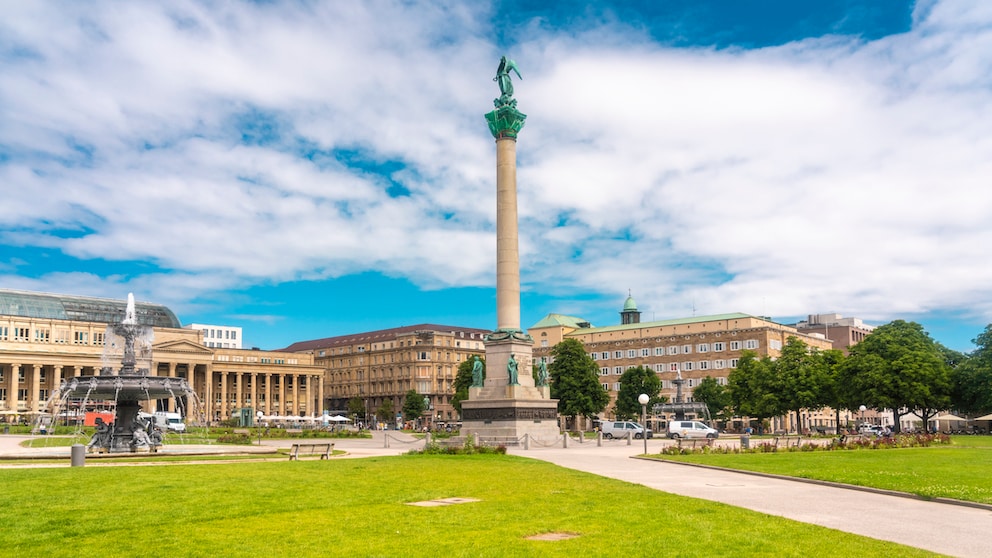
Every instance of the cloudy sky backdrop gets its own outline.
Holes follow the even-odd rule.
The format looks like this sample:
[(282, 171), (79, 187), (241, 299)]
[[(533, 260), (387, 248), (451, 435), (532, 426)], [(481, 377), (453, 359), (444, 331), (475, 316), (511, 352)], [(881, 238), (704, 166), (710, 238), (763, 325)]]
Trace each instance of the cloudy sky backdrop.
[(899, 318), (919, 321), (944, 344), (963, 351), (992, 318), (992, 5), (984, 1), (793, 1), (441, 2), (30, 2), (0, 1), (0, 287), (145, 300), (170, 305), (183, 321), (244, 326), (246, 343), (274, 350), (296, 341), (425, 322), (495, 328), (495, 146), (483, 118), (500, 91), (492, 80), (500, 54), (515, 59), (524, 77), (514, 83), (520, 110), (529, 115), (517, 145), (524, 327), (551, 311), (581, 316), (598, 325), (613, 325), (629, 291), (647, 320), (740, 311), (788, 323), (812, 313), (836, 312), (878, 324)]

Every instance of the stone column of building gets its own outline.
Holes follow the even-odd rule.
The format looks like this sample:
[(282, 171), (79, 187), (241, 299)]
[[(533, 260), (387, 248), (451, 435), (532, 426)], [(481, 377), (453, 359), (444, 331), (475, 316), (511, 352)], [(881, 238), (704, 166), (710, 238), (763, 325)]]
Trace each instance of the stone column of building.
[(234, 373), (235, 375), (235, 409), (239, 410), (244, 407), (244, 389), (243, 384), (244, 372), (239, 371)]
[(81, 366), (74, 366), (73, 369), (73, 376), (75, 377), (79, 377), (81, 376), (83, 371), (83, 367)]
[(221, 421), (229, 417), (228, 408), (228, 375), (227, 371), (219, 371), (220, 379), (220, 402), (218, 411)]
[(318, 404), (316, 408), (319, 415), (323, 413), (325, 397), (325, 388), (323, 375), (318, 375), (314, 377), (318, 383)]
[(294, 415), (299, 415), (301, 412), (299, 402), (299, 390), (300, 376), (295, 374), (292, 375), (293, 380), (292, 391), (293, 396), (292, 413)]
[[(175, 378), (177, 374), (177, 364), (174, 362), (168, 362), (168, 377)], [(167, 402), (167, 412), (176, 412), (176, 402), (174, 398), (170, 398)], [(187, 364), (187, 375), (190, 376), (189, 380), (192, 381), (191, 374), (189, 374), (190, 366), (191, 365)], [(154, 368), (157, 370), (157, 367)]]
[(32, 366), (32, 376), (30, 381), (29, 404), (28, 409), (34, 412), (38, 412), (42, 411), (40, 397), (40, 390), (41, 382), (40, 382), (42, 367), (41, 365), (36, 364)]
[(256, 411), (261, 410), (259, 399), (258, 379), (258, 375), (256, 372), (252, 372), (250, 376), (250, 390), (249, 392), (250, 404)]
[(18, 377), (21, 365), (18, 363), (11, 363), (10, 365), (9, 371), (6, 375), (8, 379), (7, 394), (7, 410), (18, 410), (18, 390), (19, 384)]
[(206, 364), (204, 367), (203, 379), (204, 383), (204, 396), (201, 402), (203, 406), (202, 411), (204, 415), (204, 419), (208, 421), (212, 421), (213, 415), (213, 381), (214, 383), (212, 364)]
[(280, 375), (279, 397), (278, 410), (279, 410), (278, 414), (283, 416), (287, 415), (286, 400), (286, 383), (287, 375)]
[(272, 375), (269, 373), (265, 373), (265, 394), (264, 411), (266, 415), (272, 415), (272, 394), (271, 389)]

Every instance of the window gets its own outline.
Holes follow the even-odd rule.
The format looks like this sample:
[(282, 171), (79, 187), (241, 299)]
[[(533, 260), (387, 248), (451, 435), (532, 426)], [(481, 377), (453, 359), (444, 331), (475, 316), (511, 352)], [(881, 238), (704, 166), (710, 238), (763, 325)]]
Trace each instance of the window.
[(609, 391), (609, 384), (607, 383), (602, 383), (601, 385), (604, 391)]
[(624, 369), (620, 366), (616, 366), (615, 368), (614, 366), (614, 374), (618, 375), (622, 375)]
[(50, 331), (46, 329), (35, 329), (35, 342), (50, 342)]
[(702, 343), (697, 345), (697, 352), (702, 353), (710, 352), (709, 351), (709, 344), (705, 343)]
[(637, 353), (636, 350), (630, 349), (632, 350), (627, 350), (627, 358), (635, 358)]
[(74, 335), (74, 344), (88, 344), (88, 332), (82, 331), (76, 331)]
[(682, 348), (682, 354), (691, 354), (692, 350), (692, 346), (690, 345), (683, 345)]
[(542, 339), (541, 342), (541, 347), (548, 347), (548, 340), (546, 339)]
[(736, 368), (738, 363), (739, 359), (730, 359), (729, 364), (729, 368)]
[(693, 370), (694, 364), (693, 362), (687, 362), (683, 363), (683, 370), (685, 371), (689, 371)]
[(667, 347), (667, 354), (670, 355), (675, 355), (679, 354), (678, 347), (676, 346), (671, 346)]
[(713, 361), (713, 367), (716, 369), (721, 369), (725, 368), (725, 361), (721, 359), (722, 360), (717, 360)]
[(615, 351), (614, 354), (614, 358), (618, 359), (622, 359), (623, 357), (623, 351)]
[(9, 336), (8, 327), (6, 326), (0, 326), (0, 341), (4, 341), (8, 340), (8, 334)]
[(642, 348), (640, 351), (640, 356), (643, 357), (649, 357), (650, 355), (650, 349), (646, 348)]
[(29, 328), (14, 327), (14, 341), (29, 341)]
[(420, 351), (419, 350), (417, 359), (420, 360), (428, 360), (429, 358), (429, 353), (426, 351)]
[(657, 356), (662, 356), (666, 353), (664, 347), (655, 347), (654, 350), (654, 355)]
[(665, 364), (655, 364), (653, 369), (657, 372), (664, 372), (665, 370)]
[(769, 348), (772, 349), (777, 350), (781, 350), (782, 348), (782, 344), (781, 340), (769, 340)]
[(710, 365), (709, 361), (701, 361), (697, 364), (699, 364), (699, 369), (702, 370), (707, 370), (711, 367), (708, 365)]
[(231, 330), (231, 338), (232, 340), (236, 340), (237, 338), (237, 330), (233, 330), (232, 332)]
[(678, 363), (669, 363), (668, 367), (670, 372), (677, 372), (679, 371), (679, 367)]
[(734, 341), (730, 342), (730, 350), (732, 351), (736, 351), (741, 349), (741, 342), (739, 341)]
[(725, 350), (725, 343), (723, 342), (717, 342), (713, 343), (713, 351), (717, 352), (721, 352)]
[(602, 360), (609, 360), (610, 356), (610, 353), (608, 352), (602, 352), (601, 355)]
[(690, 378), (687, 382), (688, 387), (694, 387), (694, 379)]
[(615, 391), (619, 391), (621, 387), (621, 383), (617, 382), (613, 384), (613, 390)]
[(607, 367), (602, 367), (604, 368), (600, 368), (600, 375), (602, 375), (604, 376), (609, 374), (609, 368)]
[(745, 349), (758, 349), (760, 343), (756, 340), (746, 340), (745, 343)]

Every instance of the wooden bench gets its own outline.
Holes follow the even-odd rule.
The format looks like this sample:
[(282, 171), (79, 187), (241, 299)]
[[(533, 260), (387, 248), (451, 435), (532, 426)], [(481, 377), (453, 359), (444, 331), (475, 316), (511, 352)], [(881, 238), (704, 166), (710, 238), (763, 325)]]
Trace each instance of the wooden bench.
[(715, 440), (714, 438), (700, 438), (690, 439), (679, 437), (677, 440), (677, 447), (681, 449), (685, 446), (695, 449), (697, 446), (708, 447), (712, 447)]
[(329, 459), (333, 451), (334, 443), (294, 443), (291, 447), (289, 460), (299, 460), (300, 452), (309, 455), (313, 455), (320, 454), (320, 459)]
[(785, 448), (794, 447), (798, 447), (801, 445), (802, 437), (800, 436), (781, 436), (774, 438), (774, 447), (778, 448), (780, 443), (783, 443)]

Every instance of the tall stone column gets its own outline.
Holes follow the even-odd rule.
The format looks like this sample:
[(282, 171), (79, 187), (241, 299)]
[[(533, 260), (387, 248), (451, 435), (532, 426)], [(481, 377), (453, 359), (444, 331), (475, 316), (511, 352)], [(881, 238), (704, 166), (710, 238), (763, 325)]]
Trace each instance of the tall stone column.
[(34, 412), (40, 412), (42, 409), (40, 398), (40, 381), (42, 366), (35, 364), (32, 368), (33, 375), (32, 373), (29, 395), (29, 404), (28, 409)]
[(483, 385), (473, 385), (469, 391), (469, 400), (463, 402), (463, 431), (481, 439), (529, 436), (544, 439), (556, 438), (559, 434), (556, 400), (551, 400), (548, 386), (536, 386), (532, 373), (532, 338), (520, 329), (520, 284), (516, 163), (517, 137), (527, 117), (516, 108), (510, 72), (520, 73), (513, 61), (503, 56), (496, 77), (502, 95), (494, 101), (495, 110), (484, 115), (496, 143), (496, 199), (497, 273), (496, 280), (497, 302), (497, 329), (486, 338), (486, 377)]

